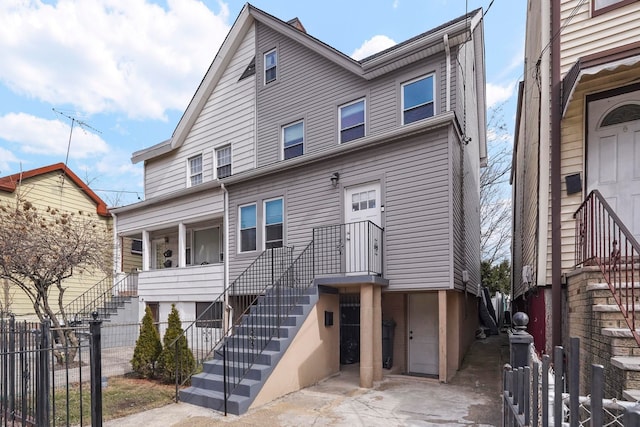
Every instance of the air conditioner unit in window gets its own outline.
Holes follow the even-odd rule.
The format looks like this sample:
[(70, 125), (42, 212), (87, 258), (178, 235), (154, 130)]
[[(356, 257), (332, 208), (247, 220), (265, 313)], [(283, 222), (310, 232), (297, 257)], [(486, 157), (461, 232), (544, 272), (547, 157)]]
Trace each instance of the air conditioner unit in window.
[(533, 267), (530, 265), (524, 265), (522, 269), (522, 282), (526, 284), (531, 284), (533, 280)]

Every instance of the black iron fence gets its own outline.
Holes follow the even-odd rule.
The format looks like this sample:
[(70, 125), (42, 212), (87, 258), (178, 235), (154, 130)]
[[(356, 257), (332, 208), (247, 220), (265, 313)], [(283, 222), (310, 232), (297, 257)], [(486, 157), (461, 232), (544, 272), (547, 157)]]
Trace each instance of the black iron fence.
[(383, 229), (370, 221), (362, 221), (357, 223), (340, 224), (314, 228), (313, 235), (313, 240), (315, 259), (315, 272), (319, 275), (361, 274), (382, 276), (383, 270)]
[(511, 363), (504, 366), (503, 381), (503, 426), (590, 426), (594, 427), (607, 426), (640, 427), (640, 407), (637, 403), (614, 399), (605, 399), (604, 394), (604, 369), (602, 365), (592, 364), (591, 389), (587, 396), (580, 396), (579, 362), (580, 342), (578, 338), (570, 338), (570, 352), (559, 346), (554, 348), (553, 361), (549, 355), (544, 355), (541, 361), (536, 355), (532, 336), (524, 331), (529, 319), (521, 313), (515, 313), (513, 320), (517, 330), (510, 335)]
[[(96, 320), (91, 321), (89, 327), (75, 328), (72, 332), (77, 339), (69, 342), (63, 346), (56, 342), (57, 331), (52, 329), (49, 321), (38, 323), (17, 320), (12, 316), (8, 318), (0, 318), (0, 426), (54, 426), (85, 425), (98, 426), (102, 425), (101, 364), (101, 346), (100, 321)], [(85, 365), (89, 365), (90, 369), (89, 375), (81, 368)]]

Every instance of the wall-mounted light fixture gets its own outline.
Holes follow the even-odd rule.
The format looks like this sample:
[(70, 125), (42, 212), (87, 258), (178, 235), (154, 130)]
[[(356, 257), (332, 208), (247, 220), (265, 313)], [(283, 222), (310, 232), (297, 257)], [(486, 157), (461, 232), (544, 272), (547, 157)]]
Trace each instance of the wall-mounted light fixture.
[(330, 179), (333, 187), (336, 188), (338, 184), (340, 175), (339, 174), (338, 172), (334, 172), (331, 176), (331, 178)]

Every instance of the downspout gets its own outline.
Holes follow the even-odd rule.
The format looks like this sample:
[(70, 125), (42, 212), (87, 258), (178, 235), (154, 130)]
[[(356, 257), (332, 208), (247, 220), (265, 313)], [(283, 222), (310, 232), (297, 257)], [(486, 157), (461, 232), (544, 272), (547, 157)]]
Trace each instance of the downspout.
[(446, 96), (446, 111), (450, 111), (450, 102), (451, 94), (450, 96), (451, 76), (451, 61), (449, 41), (448, 35), (446, 32), (443, 37), (443, 41), (445, 49), (446, 59), (446, 86), (445, 90)]
[(114, 284), (116, 283), (118, 274), (122, 269), (122, 245), (118, 238), (117, 233), (117, 215), (111, 211), (111, 215), (113, 219), (113, 241), (115, 250), (113, 256), (113, 276)]
[(223, 192), (224, 226), (224, 289), (224, 317), (225, 315), (224, 324), (228, 330), (230, 327), (230, 320), (231, 308), (228, 302), (228, 297), (227, 290), (229, 283), (229, 225), (228, 202), (228, 192), (223, 182), (221, 184), (221, 188)]
[(552, 90), (551, 95), (551, 119), (552, 123), (551, 134), (551, 219), (552, 252), (551, 256), (552, 272), (552, 342), (554, 347), (562, 345), (562, 309), (561, 300), (562, 296), (561, 281), (561, 167), (561, 142), (560, 111), (561, 91), (560, 68), (560, 0), (552, 0), (551, 26), (553, 35), (551, 49), (552, 54), (551, 67)]

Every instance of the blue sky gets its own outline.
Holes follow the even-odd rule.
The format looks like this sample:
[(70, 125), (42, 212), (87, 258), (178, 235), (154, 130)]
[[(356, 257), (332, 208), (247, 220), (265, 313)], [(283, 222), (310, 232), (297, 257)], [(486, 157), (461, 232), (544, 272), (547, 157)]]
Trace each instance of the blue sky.
[[(239, 0), (219, 1), (174, 0), (160, 1), (138, 0), (76, 0), (44, 1), (3, 0), (0, 6), (0, 176), (67, 161), (69, 167), (84, 180), (111, 206), (132, 203), (143, 197), (143, 164), (131, 164), (131, 154), (169, 138), (231, 26), (245, 3)], [(513, 130), (517, 82), (522, 79), (526, 0), (330, 0), (316, 1), (254, 0), (253, 5), (285, 21), (297, 16), (310, 34), (346, 54), (358, 59), (414, 36), (479, 7), (485, 10), (485, 44), (488, 108), (500, 105), (507, 128)], [(70, 116), (77, 121), (72, 133)]]

